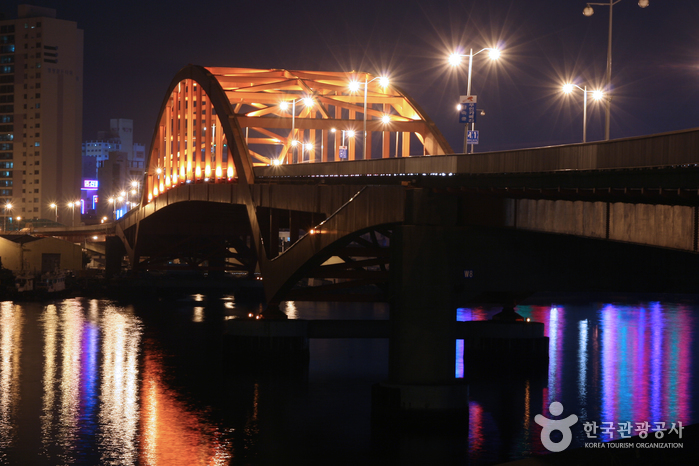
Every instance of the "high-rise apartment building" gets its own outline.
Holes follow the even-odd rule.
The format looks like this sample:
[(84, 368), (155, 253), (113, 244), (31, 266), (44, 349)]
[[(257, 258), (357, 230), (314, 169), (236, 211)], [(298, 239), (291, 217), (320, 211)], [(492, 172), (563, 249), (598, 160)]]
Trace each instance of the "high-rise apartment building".
[(80, 199), (83, 85), (83, 33), (74, 22), (57, 19), (55, 10), (20, 4), (17, 19), (0, 19), (0, 216), (6, 216), (8, 228), (15, 223), (17, 217), (28, 220), (34, 218), (54, 218), (53, 204), (57, 205), (62, 218), (69, 219), (72, 212), (79, 211), (66, 206)]

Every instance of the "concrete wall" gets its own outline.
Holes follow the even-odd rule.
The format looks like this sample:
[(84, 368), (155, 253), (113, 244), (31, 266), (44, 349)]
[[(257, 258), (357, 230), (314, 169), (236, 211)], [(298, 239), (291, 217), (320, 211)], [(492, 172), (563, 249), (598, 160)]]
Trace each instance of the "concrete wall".
[(70, 242), (50, 237), (44, 238), (23, 244), (19, 244), (0, 237), (0, 255), (3, 267), (11, 270), (17, 272), (21, 270), (33, 272), (41, 272), (42, 254), (60, 254), (60, 269), (75, 271), (82, 270), (82, 249), (80, 246)]
[[(532, 200), (522, 199), (516, 201), (516, 222), (513, 226), (523, 229), (598, 238), (691, 251), (694, 251), (695, 239), (695, 207), (680, 206), (616, 203), (573, 201)], [(607, 225), (607, 208), (609, 208), (609, 225)], [(610, 233), (607, 239), (607, 226)]]

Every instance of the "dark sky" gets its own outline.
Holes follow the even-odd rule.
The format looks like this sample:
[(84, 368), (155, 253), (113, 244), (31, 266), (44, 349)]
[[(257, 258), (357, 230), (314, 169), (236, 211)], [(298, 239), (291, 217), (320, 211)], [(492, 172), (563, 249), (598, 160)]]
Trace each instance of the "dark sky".
[[(74, 0), (66, 1), (38, 0), (32, 4), (57, 9), (59, 19), (74, 20), (85, 33), (84, 139), (94, 139), (98, 130), (108, 128), (109, 118), (133, 118), (136, 140), (148, 145), (165, 91), (176, 72), (186, 65), (343, 71), (362, 70), (377, 74), (387, 73), (395, 83), (414, 98), (431, 117), (457, 152), (462, 148), (463, 132), (455, 107), (459, 94), (465, 94), (467, 65), (457, 73), (445, 63), (449, 52), (457, 47), (478, 49), (497, 45), (504, 50), (502, 59), (494, 66), (483, 53), (474, 59), (473, 92), (487, 113), (477, 121), (482, 143), (476, 151), (497, 150), (577, 142), (582, 138), (582, 93), (564, 98), (559, 88), (567, 79), (592, 88), (604, 83), (609, 9), (598, 5), (592, 17), (582, 16), (585, 0), (345, 1), (254, 1), (172, 0), (165, 2), (148, 0), (112, 2)], [(623, 0), (614, 7), (612, 138), (650, 134), (699, 126), (699, 0), (651, 0), (648, 8), (640, 9), (636, 0)], [(604, 118), (596, 105), (590, 105), (588, 140), (603, 139)], [(15, 17), (17, 1), (4, 1), (5, 15)]]

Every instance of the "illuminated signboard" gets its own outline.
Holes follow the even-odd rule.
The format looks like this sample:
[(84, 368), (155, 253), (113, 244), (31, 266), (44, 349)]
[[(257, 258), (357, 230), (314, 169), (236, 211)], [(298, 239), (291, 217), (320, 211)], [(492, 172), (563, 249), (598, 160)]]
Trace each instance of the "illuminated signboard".
[(98, 189), (98, 180), (94, 180), (86, 179), (84, 180), (83, 181), (83, 190), (94, 190)]

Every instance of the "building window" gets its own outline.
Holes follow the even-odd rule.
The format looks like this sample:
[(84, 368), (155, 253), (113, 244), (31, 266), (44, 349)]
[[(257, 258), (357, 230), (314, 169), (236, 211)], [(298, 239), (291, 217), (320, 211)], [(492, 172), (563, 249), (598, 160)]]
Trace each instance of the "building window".
[(39, 175), (39, 170), (35, 170), (34, 173), (35, 175)]

